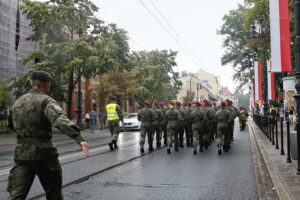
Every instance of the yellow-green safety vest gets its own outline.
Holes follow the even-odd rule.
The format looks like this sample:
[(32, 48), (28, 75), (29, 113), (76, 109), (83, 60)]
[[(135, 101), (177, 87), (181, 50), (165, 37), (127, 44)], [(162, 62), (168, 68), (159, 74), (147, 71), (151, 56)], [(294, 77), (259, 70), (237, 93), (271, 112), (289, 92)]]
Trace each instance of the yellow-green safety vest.
[(107, 120), (111, 121), (112, 120), (118, 120), (119, 118), (117, 111), (117, 104), (108, 104), (106, 107), (107, 116)]

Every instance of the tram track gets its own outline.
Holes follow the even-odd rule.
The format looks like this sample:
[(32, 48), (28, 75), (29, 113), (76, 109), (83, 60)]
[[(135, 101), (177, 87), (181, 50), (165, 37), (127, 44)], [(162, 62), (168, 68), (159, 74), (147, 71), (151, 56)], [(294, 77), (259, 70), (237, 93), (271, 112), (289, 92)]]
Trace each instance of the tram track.
[[(69, 182), (65, 184), (63, 184), (62, 188), (65, 188), (69, 187), (73, 185), (79, 184), (86, 181), (90, 180), (91, 178), (96, 176), (100, 174), (115, 168), (126, 164), (130, 162), (152, 153), (161, 149), (165, 148), (165, 146), (161, 146), (163, 147), (158, 148), (153, 151), (149, 152), (146, 152), (142, 154), (138, 155), (126, 160), (120, 162), (105, 168), (89, 174), (74, 180)], [(45, 193), (40, 193), (42, 194), (39, 194), (29, 198), (28, 200), (35, 200), (45, 196)], [(108, 151), (105, 153), (110, 152), (112, 151)], [(133, 145), (129, 145), (127, 146), (131, 146)], [(134, 145), (137, 143), (133, 144)]]

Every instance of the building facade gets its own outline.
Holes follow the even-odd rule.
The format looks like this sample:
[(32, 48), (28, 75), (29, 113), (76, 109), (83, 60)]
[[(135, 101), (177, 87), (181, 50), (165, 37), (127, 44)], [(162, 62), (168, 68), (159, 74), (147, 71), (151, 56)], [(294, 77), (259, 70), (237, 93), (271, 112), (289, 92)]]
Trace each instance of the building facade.
[(0, 83), (4, 84), (6, 80), (12, 77), (20, 76), (26, 72), (31, 67), (32, 63), (23, 64), (19, 61), (28, 55), (33, 51), (35, 46), (33, 42), (26, 40), (32, 33), (29, 20), (27, 20), (26, 16), (21, 14), (18, 10), (18, 6), (22, 4), (22, 0), (0, 0)]

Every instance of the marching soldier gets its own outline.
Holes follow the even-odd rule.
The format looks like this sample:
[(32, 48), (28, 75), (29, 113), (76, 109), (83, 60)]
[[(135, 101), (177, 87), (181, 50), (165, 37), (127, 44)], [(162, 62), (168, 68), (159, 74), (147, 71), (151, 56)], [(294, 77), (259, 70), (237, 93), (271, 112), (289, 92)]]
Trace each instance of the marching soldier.
[(56, 128), (76, 141), (81, 147), (86, 155), (90, 154), (88, 145), (80, 134), (80, 128), (65, 116), (62, 110), (53, 98), (46, 95), (50, 88), (52, 78), (50, 74), (44, 71), (37, 71), (32, 74), (30, 83), (32, 88), (29, 92), (18, 99), (14, 105), (12, 110), (13, 116), (13, 124), (16, 132), (17, 140), (14, 157), (15, 165), (10, 172), (7, 190), (9, 194), (8, 200), (16, 200), (25, 199), (29, 191), (36, 174), (37, 175), (46, 193), (47, 200), (63, 200), (62, 190), (62, 175), (61, 166), (59, 162), (57, 149), (52, 145), (52, 127)]
[(205, 149), (208, 149), (208, 147), (212, 140), (213, 130), (212, 132), (212, 127), (215, 115), (215, 114), (211, 107), (210, 106), (210, 102), (206, 99), (203, 100), (205, 107), (203, 108), (206, 114), (207, 118), (207, 120), (205, 122), (205, 128), (204, 126), (205, 132), (204, 138), (205, 142)]
[(206, 115), (202, 108), (199, 108), (203, 105), (198, 101), (194, 103), (196, 105), (196, 109), (191, 113), (190, 118), (192, 125), (193, 140), (194, 154), (197, 154), (197, 146), (200, 145), (199, 152), (201, 152), (203, 151), (204, 141), (203, 139), (204, 129), (203, 129), (206, 118)]
[(161, 131), (163, 134), (164, 141), (164, 145), (167, 145), (167, 122), (165, 118), (166, 113), (167, 111), (167, 107), (166, 109), (165, 104), (164, 102), (160, 102), (160, 108), (163, 114), (163, 116), (164, 120), (162, 121), (161, 122)]
[(183, 143), (184, 137), (184, 129), (186, 121), (186, 117), (187, 117), (185, 112), (183, 108), (181, 107), (182, 105), (183, 104), (179, 101), (176, 102), (176, 107), (180, 114), (182, 120), (180, 121), (179, 122), (178, 132), (179, 134), (179, 147), (182, 148), (184, 147)]
[[(237, 109), (238, 108), (235, 108), (232, 104), (234, 103), (230, 100), (228, 99), (226, 100), (227, 104), (227, 108), (229, 111), (230, 113), (231, 111), (231, 119), (229, 129), (230, 137), (231, 141), (233, 140), (234, 130), (234, 121), (237, 116), (238, 116), (239, 112)], [(229, 148), (230, 150), (230, 146), (229, 144)]]
[(141, 121), (140, 136), (140, 149), (141, 153), (144, 153), (144, 150), (145, 138), (147, 135), (149, 147), (149, 151), (153, 151), (153, 129), (152, 124), (155, 119), (155, 115), (154, 111), (150, 108), (150, 102), (147, 100), (145, 100), (144, 103), (144, 108), (139, 111), (138, 114), (138, 120)]
[(118, 148), (117, 141), (119, 135), (120, 129), (119, 123), (121, 119), (122, 123), (123, 121), (123, 117), (121, 109), (117, 103), (117, 97), (115, 96), (111, 96), (110, 99), (111, 102), (106, 106), (106, 111), (104, 117), (104, 121), (105, 123), (107, 119), (110, 133), (112, 138), (110, 143), (108, 144), (111, 151)]
[(192, 138), (193, 137), (191, 133), (190, 124), (191, 126), (190, 115), (191, 113), (188, 106), (188, 103), (183, 103), (183, 109), (185, 113), (185, 118), (186, 116), (185, 121), (184, 129), (186, 140), (186, 145), (187, 147), (191, 147), (193, 146), (192, 141), (191, 137)]
[(221, 101), (221, 106), (220, 110), (217, 111), (215, 117), (216, 115), (217, 121), (217, 138), (218, 154), (221, 155), (222, 153), (222, 145), (223, 147), (225, 152), (227, 152), (228, 151), (227, 146), (229, 145), (230, 141), (230, 136), (228, 130), (228, 123), (230, 122), (230, 118), (229, 111), (225, 109), (226, 105), (226, 103), (224, 100), (222, 103)]
[(248, 115), (245, 109), (246, 108), (240, 107), (239, 117), (240, 127), (240, 131), (244, 130), (245, 126), (246, 126), (247, 118), (248, 116), (246, 115)]
[(153, 137), (154, 139), (154, 134), (156, 134), (156, 148), (159, 148), (161, 145), (161, 122), (165, 121), (164, 120), (164, 117), (162, 112), (159, 106), (159, 105), (158, 101), (154, 101), (153, 104), (153, 110), (155, 115), (154, 116), (154, 120), (152, 124), (153, 130)]
[(173, 137), (174, 139), (174, 149), (175, 151), (179, 151), (178, 146), (178, 125), (182, 119), (180, 112), (175, 108), (175, 102), (170, 102), (169, 105), (170, 109), (166, 112), (167, 130), (168, 135), (167, 139), (168, 143), (167, 153), (170, 154), (171, 152), (171, 146), (173, 142)]

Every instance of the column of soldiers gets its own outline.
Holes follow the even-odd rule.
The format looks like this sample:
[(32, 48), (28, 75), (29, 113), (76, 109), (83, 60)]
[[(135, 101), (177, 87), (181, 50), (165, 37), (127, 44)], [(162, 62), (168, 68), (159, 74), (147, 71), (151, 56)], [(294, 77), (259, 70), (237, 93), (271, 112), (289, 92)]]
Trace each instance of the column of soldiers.
[(154, 151), (154, 137), (156, 140), (156, 148), (160, 148), (162, 143), (162, 138), (167, 148), (167, 153), (171, 155), (171, 150), (174, 146), (174, 151), (179, 151), (180, 148), (184, 148), (184, 138), (186, 142), (186, 147), (193, 147), (194, 149), (193, 154), (197, 154), (198, 150), (200, 153), (209, 148), (210, 144), (216, 139), (218, 150), (218, 154), (221, 155), (223, 151), (228, 152), (231, 148), (230, 144), (233, 139), (234, 123), (235, 118), (241, 113), (234, 107), (231, 100), (222, 101), (219, 106), (205, 99), (202, 102), (196, 101), (192, 103), (171, 102), (168, 104), (161, 102), (154, 101), (152, 106), (150, 101), (146, 100), (144, 103), (144, 108), (139, 111), (138, 116), (138, 120), (141, 121), (141, 132), (140, 147), (141, 153), (144, 153), (144, 147), (146, 136), (148, 140), (149, 151)]

